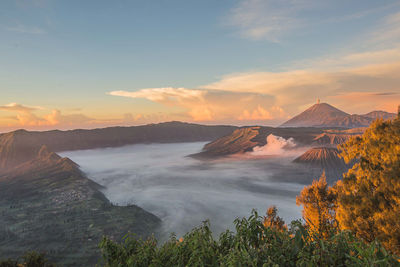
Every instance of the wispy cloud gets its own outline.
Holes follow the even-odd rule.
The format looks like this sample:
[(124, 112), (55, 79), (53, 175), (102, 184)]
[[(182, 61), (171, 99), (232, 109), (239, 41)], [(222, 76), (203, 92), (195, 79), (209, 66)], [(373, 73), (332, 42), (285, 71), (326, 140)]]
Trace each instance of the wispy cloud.
[[(365, 8), (361, 5), (353, 10), (344, 9), (338, 13), (329, 13), (330, 9), (337, 6), (334, 1), (298, 0), (239, 0), (237, 4), (232, 8), (224, 18), (223, 24), (229, 26), (236, 28), (241, 37), (257, 40), (266, 40), (279, 43), (282, 38), (298, 31), (299, 29), (310, 28), (327, 24), (336, 23), (361, 19), (380, 12), (386, 12), (389, 10), (399, 10), (399, 3), (394, 2), (377, 6)], [(399, 35), (399, 14), (394, 14), (387, 18), (376, 33), (375, 40), (380, 41), (392, 38)]]
[(398, 44), (400, 43), (400, 12), (396, 12), (391, 14), (384, 18), (383, 22), (373, 30), (372, 36), (369, 39), (373, 42), (381, 44), (381, 43), (385, 43), (387, 45), (393, 45), (393, 43)]
[(48, 33), (43, 29), (35, 26), (28, 26), (20, 24), (19, 25), (13, 26), (9, 26), (5, 27), (6, 30), (12, 32), (24, 33), (29, 34), (44, 34)]
[(169, 102), (181, 101), (187, 99), (199, 100), (201, 101), (205, 91), (188, 89), (184, 88), (178, 88), (167, 87), (163, 88), (155, 88), (143, 89), (139, 91), (132, 92), (122, 91), (113, 91), (108, 94), (116, 96), (122, 96), (134, 98), (144, 98), (148, 99), (152, 101)]
[(307, 0), (242, 0), (233, 8), (231, 10), (226, 18), (226, 24), (238, 28), (240, 34), (244, 37), (257, 40), (262, 39), (266, 39), (277, 43), (282, 35), (298, 27), (303, 24), (302, 20), (296, 16), (296, 13), (308, 7), (309, 5)]
[(34, 107), (26, 106), (16, 103), (10, 103), (2, 106), (0, 106), (0, 110), (7, 111), (24, 112), (31, 112), (35, 110), (42, 109), (41, 107)]

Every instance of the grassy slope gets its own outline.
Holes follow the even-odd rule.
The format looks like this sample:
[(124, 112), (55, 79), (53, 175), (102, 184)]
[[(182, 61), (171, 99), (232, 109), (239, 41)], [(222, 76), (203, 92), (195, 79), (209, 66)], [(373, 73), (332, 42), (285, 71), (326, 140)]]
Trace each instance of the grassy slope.
[(46, 251), (48, 259), (69, 266), (86, 266), (94, 265), (99, 259), (98, 243), (104, 234), (118, 240), (129, 231), (138, 233), (142, 236), (148, 236), (156, 230), (160, 220), (155, 216), (136, 206), (122, 207), (113, 206), (98, 189), (100, 186), (89, 180), (77, 170), (73, 170), (73, 166), (67, 165), (62, 160), (58, 162), (43, 166), (37, 169), (33, 168), (30, 172), (23, 172), (15, 176), (6, 176), (0, 177), (0, 233), (0, 258), (17, 257), (27, 250)]

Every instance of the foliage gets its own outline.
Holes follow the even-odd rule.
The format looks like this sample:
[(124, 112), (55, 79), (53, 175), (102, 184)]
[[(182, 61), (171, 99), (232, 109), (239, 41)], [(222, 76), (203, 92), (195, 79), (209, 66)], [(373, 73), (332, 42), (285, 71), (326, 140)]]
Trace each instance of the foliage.
[(46, 258), (44, 253), (40, 253), (33, 251), (28, 251), (30, 252), (26, 252), (22, 257), (21, 256), (22, 260), (20, 264), (18, 260), (10, 259), (4, 260), (0, 260), (0, 267), (53, 267), (56, 265), (50, 264)]
[(286, 226), (284, 221), (281, 217), (277, 216), (277, 210), (276, 206), (272, 206), (268, 208), (266, 215), (264, 218), (263, 224), (265, 228), (269, 227), (274, 228), (281, 231), (287, 230), (287, 226)]
[(397, 262), (393, 256), (377, 243), (366, 244), (356, 238), (348, 232), (341, 232), (323, 239), (314, 235), (298, 221), (293, 221), (290, 228), (264, 227), (264, 218), (253, 211), (250, 217), (235, 220), (235, 233), (228, 230), (220, 235), (218, 239), (214, 239), (208, 222), (204, 222), (202, 226), (194, 229), (179, 240), (174, 235), (165, 243), (159, 247), (154, 237), (145, 240), (135, 239), (134, 235), (127, 234), (121, 243), (116, 243), (105, 236), (100, 245), (105, 266), (138, 266), (264, 266), (396, 266)]
[(337, 194), (338, 199), (337, 204), (336, 216), (342, 229), (348, 229), (352, 231), (358, 236), (369, 242), (379, 240), (385, 247), (400, 256), (400, 118), (390, 121), (377, 120), (369, 127), (361, 137), (356, 137), (351, 139), (346, 143), (340, 146), (344, 158), (346, 162), (357, 161), (353, 168), (336, 185)]
[(296, 201), (297, 205), (303, 205), (303, 217), (309, 230), (320, 237), (328, 237), (333, 230), (334, 232), (337, 227), (336, 218), (335, 220), (336, 193), (330, 186), (329, 188), (326, 180), (325, 171), (319, 179), (313, 181), (312, 185), (304, 187), (299, 196), (297, 196)]

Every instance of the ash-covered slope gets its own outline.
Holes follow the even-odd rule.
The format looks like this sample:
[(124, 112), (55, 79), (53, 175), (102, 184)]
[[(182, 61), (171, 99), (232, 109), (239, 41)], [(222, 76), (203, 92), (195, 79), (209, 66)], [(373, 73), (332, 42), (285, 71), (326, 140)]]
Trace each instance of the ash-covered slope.
[(252, 151), (254, 147), (267, 145), (266, 144), (267, 137), (271, 134), (287, 139), (293, 138), (297, 145), (302, 146), (311, 145), (315, 138), (323, 133), (323, 130), (318, 128), (279, 128), (255, 126), (253, 127), (243, 127), (236, 130), (231, 134), (227, 135), (205, 145), (202, 152), (191, 155), (190, 156), (203, 159), (220, 157)]
[(375, 111), (368, 113), (364, 115), (359, 115), (355, 114), (351, 115), (340, 110), (326, 103), (319, 103), (321, 104), (316, 104), (281, 125), (281, 127), (338, 127), (349, 128), (366, 127), (370, 125), (372, 121), (378, 118), (389, 119), (394, 118), (396, 114), (382, 111)]
[(343, 159), (340, 158), (338, 149), (334, 148), (320, 147), (312, 148), (307, 151), (299, 157), (294, 160), (294, 162), (299, 163), (305, 163), (321, 167), (322, 168), (340, 168), (346, 165)]
[(63, 158), (43, 146), (34, 158), (19, 165), (0, 175), (0, 256), (17, 257), (29, 250), (46, 251), (48, 258), (62, 266), (93, 266), (98, 262), (99, 256), (98, 244), (104, 234), (119, 239), (129, 231), (141, 236), (146, 237), (155, 232), (161, 221), (155, 216), (136, 206), (118, 207), (111, 204), (99, 190), (100, 186), (87, 178), (79, 169), (77, 164), (67, 158)]
[(325, 132), (315, 137), (312, 143), (313, 146), (335, 147), (340, 144), (344, 143), (352, 137), (356, 135), (352, 134), (345, 134), (331, 133)]
[(201, 158), (213, 157), (217, 157), (239, 153), (242, 153), (250, 150), (259, 143), (252, 140), (259, 134), (260, 127), (245, 127), (247, 128), (236, 129), (232, 134), (225, 136), (205, 145), (202, 152), (195, 154), (191, 155), (192, 157)]
[(342, 177), (343, 173), (347, 172), (351, 165), (346, 164), (342, 158), (340, 157), (338, 149), (330, 147), (318, 147), (310, 149), (300, 156), (292, 162), (300, 164), (307, 168), (312, 168), (313, 175), (316, 179), (324, 171), (326, 172), (327, 178), (330, 182), (336, 181)]

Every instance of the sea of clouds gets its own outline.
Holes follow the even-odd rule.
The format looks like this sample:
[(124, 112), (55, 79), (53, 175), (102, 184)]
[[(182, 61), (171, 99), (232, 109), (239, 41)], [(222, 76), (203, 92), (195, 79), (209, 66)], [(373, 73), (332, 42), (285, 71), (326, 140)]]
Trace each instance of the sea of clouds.
[[(290, 149), (296, 146), (292, 139), (286, 140), (280, 137), (270, 135), (267, 140), (268, 144), (263, 147), (256, 147), (253, 151), (248, 153), (247, 158), (233, 157), (224, 160), (206, 161), (200, 161), (186, 156), (201, 151), (205, 143), (201, 142), (189, 143), (159, 144), (142, 144), (113, 148), (76, 151), (60, 153), (62, 156), (70, 158), (77, 163), (90, 179), (104, 186), (103, 192), (109, 200), (118, 205), (135, 204), (156, 215), (163, 220), (161, 237), (165, 238), (172, 232), (180, 236), (194, 227), (198, 226), (205, 220), (210, 220), (212, 228), (216, 233), (223, 231), (228, 228), (233, 229), (233, 220), (238, 217), (248, 216), (252, 209), (256, 209), (260, 214), (264, 214), (270, 205), (276, 205), (279, 211), (279, 215), (289, 222), (294, 219), (301, 219), (301, 208), (295, 205), (295, 197), (300, 192), (304, 185), (297, 182), (287, 171), (290, 167), (294, 156)], [(259, 158), (260, 154), (265, 157)]]

